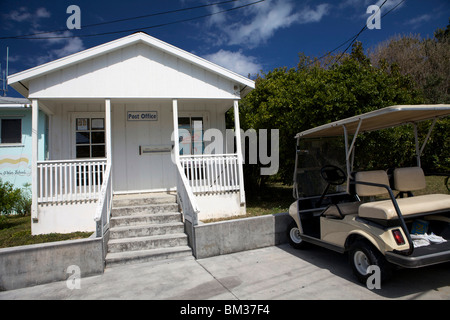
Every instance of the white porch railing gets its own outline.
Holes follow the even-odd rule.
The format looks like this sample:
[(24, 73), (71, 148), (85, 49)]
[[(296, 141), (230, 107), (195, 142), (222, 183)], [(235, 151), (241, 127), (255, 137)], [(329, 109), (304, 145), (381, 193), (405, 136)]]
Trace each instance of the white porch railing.
[(106, 159), (87, 159), (83, 160), (61, 160), (41, 161), (37, 162), (38, 186), (38, 203), (53, 203), (86, 200), (97, 200), (101, 191), (102, 184), (105, 178), (106, 163)]
[(187, 179), (191, 188), (194, 193), (212, 193), (236, 191), (240, 191), (239, 180), (238, 154), (232, 154), (208, 155), (204, 154), (202, 155), (181, 155), (180, 160), (181, 168)]
[(191, 222), (192, 226), (198, 225), (198, 217), (199, 209), (195, 199), (195, 197), (189, 185), (189, 183), (186, 177), (183, 169), (180, 164), (177, 164), (177, 199), (182, 211), (184, 217)]
[(103, 237), (104, 233), (109, 227), (109, 223), (112, 201), (113, 192), (112, 187), (112, 180), (111, 167), (112, 166), (108, 165), (104, 174), (104, 179), (98, 199), (96, 211), (94, 219), (96, 222), (96, 237)]

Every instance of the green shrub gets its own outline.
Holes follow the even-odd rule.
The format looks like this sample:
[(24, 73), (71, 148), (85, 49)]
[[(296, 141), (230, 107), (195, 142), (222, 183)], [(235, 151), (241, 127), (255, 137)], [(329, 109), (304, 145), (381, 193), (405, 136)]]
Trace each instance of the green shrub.
[(29, 193), (29, 185), (25, 185), (25, 189), (14, 188), (13, 184), (9, 182), (2, 182), (0, 179), (0, 215), (18, 214), (23, 215), (28, 215), (31, 211), (31, 197)]

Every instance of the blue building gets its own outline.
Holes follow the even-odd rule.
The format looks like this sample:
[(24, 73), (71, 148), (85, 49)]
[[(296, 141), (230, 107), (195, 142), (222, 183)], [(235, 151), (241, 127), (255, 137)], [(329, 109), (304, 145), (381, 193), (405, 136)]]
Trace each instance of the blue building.
[[(31, 136), (32, 130), (32, 115), (31, 102), (25, 98), (0, 97), (0, 179), (3, 181), (9, 181), (17, 188), (22, 188), (26, 184), (31, 184), (32, 144), (32, 140)], [(39, 113), (39, 160), (44, 160), (47, 153), (47, 138), (48, 118), (45, 113)]]

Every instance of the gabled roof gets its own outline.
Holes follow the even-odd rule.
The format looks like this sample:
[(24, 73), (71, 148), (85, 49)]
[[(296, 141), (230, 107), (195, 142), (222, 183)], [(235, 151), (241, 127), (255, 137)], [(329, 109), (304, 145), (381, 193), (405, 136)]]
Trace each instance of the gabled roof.
[(143, 32), (138, 32), (128, 36), (67, 56), (35, 67), (12, 75), (8, 76), (8, 84), (25, 96), (28, 96), (28, 88), (27, 84), (30, 80), (44, 75), (59, 69), (64, 68), (115, 50), (141, 42), (165, 52), (173, 55), (180, 59), (184, 60), (221, 76), (236, 82), (241, 85), (241, 90), (256, 88), (254, 81), (213, 63), (181, 49), (153, 37)]

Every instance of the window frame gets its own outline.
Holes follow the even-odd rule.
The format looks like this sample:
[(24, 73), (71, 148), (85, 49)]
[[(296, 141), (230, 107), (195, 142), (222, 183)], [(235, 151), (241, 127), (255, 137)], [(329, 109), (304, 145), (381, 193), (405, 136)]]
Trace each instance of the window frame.
[[(203, 112), (188, 111), (184, 112), (179, 112), (178, 115), (178, 129), (186, 129), (184, 128), (180, 128), (180, 118), (189, 118), (190, 124), (190, 125), (189, 131), (192, 138), (192, 132), (193, 134), (192, 119), (195, 118), (202, 118), (202, 125), (201, 142), (199, 141), (192, 141), (191, 139), (190, 146), (190, 153), (188, 154), (181, 154), (182, 150), (181, 145), (181, 140), (180, 143), (180, 155), (199, 155), (204, 154), (205, 146), (204, 136), (204, 132), (209, 128), (209, 113), (207, 112)], [(196, 143), (199, 144), (201, 143), (202, 147), (202, 151), (203, 152), (199, 153), (192, 152)]]
[[(83, 160), (84, 159), (104, 159), (107, 157), (106, 150), (106, 141), (107, 137), (106, 132), (106, 120), (105, 113), (100, 112), (75, 112), (70, 115), (71, 126), (72, 156), (73, 159)], [(103, 145), (105, 149), (104, 157), (92, 157), (92, 145)], [(81, 144), (83, 143), (77, 143), (77, 132), (89, 132), (89, 143)], [(89, 146), (89, 157), (77, 157), (77, 146)], [(92, 143), (92, 132), (104, 132), (104, 142), (100, 143)], [(86, 130), (78, 130), (77, 123), (77, 119), (81, 119), (85, 118), (89, 119), (89, 128)], [(103, 129), (95, 130), (92, 129), (92, 119), (103, 119)]]

